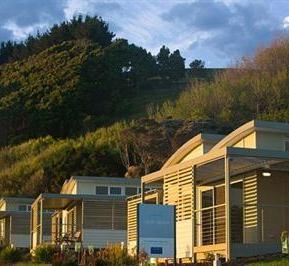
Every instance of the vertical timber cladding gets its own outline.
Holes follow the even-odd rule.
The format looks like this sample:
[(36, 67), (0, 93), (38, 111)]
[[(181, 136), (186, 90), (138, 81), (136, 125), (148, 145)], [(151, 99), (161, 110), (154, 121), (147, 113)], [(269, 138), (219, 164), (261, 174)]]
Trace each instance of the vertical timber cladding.
[(128, 200), (127, 206), (128, 210), (127, 217), (127, 231), (128, 247), (129, 251), (135, 249), (136, 251), (137, 241), (137, 206), (140, 202), (141, 204), (141, 197), (138, 197), (134, 199)]
[(192, 166), (188, 166), (190, 167), (181, 168), (176, 171), (169, 173), (164, 176), (164, 204), (176, 206), (176, 250), (178, 258), (185, 258), (192, 257), (192, 253), (193, 249), (192, 245), (193, 241), (193, 209), (194, 200), (193, 193), (193, 183)]
[(58, 214), (55, 214), (51, 216), (51, 237), (52, 243), (56, 243), (56, 242), (58, 235)]
[(244, 179), (244, 183), (243, 187), (244, 191), (244, 243), (253, 243), (258, 242), (258, 221), (257, 190), (257, 174), (253, 174), (253, 175), (245, 177)]
[[(137, 225), (138, 213), (137, 215), (138, 204), (140, 204), (142, 200), (140, 195), (137, 195), (130, 198), (127, 201), (127, 229), (128, 249), (129, 253), (132, 255), (136, 254), (137, 250), (137, 229), (138, 231)], [(157, 191), (153, 192), (146, 192), (145, 196), (144, 197), (145, 200), (156, 199), (160, 197), (162, 197), (162, 195), (161, 191)], [(162, 198), (161, 201), (162, 203)]]

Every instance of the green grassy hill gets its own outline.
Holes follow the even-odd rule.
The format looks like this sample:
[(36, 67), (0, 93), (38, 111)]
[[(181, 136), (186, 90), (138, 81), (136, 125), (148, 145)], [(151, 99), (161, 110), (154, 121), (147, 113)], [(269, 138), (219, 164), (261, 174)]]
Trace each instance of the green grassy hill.
[(113, 39), (114, 35), (109, 29), (108, 25), (98, 17), (80, 17), (53, 26), (48, 32), (35, 36), (31, 36), (21, 43), (7, 42), (0, 45), (0, 125), (0, 195), (36, 195), (43, 191), (59, 191), (62, 182), (71, 175), (85, 175), (124, 176), (125, 170), (120, 161), (117, 141), (121, 130), (129, 126), (133, 119), (146, 117), (148, 106), (159, 106), (168, 101), (174, 102), (188, 85), (190, 80), (212, 80), (216, 71), (211, 69), (185, 70), (184, 60), (178, 50), (171, 53), (164, 45), (158, 55), (154, 56), (143, 48), (130, 43), (123, 39)]
[(118, 148), (118, 144), (119, 132), (130, 125), (123, 123), (117, 123), (110, 127), (102, 128), (75, 139), (69, 139), (57, 140), (51, 137), (46, 137), (28, 141), (21, 144), (2, 148), (0, 151), (0, 187), (1, 195), (22, 195), (35, 196), (42, 192), (58, 192), (65, 179), (73, 175), (123, 176), (125, 172), (120, 160)]

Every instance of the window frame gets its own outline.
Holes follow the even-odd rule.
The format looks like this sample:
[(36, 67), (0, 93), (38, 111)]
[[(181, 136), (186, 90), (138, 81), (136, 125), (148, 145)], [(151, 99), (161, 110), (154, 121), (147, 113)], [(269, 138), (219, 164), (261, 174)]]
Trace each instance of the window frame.
[[(123, 188), (120, 186), (109, 186), (109, 195), (112, 196), (119, 196), (123, 195)], [(120, 189), (120, 193), (115, 194), (117, 193), (111, 193), (111, 189), (113, 189), (116, 188)]]
[[(284, 142), (284, 150), (285, 152), (289, 152), (289, 139), (285, 139)], [(288, 148), (287, 146), (288, 144)]]
[[(95, 188), (95, 194), (98, 195), (107, 195), (105, 196), (109, 195), (109, 187), (108, 186), (100, 185), (96, 185)], [(105, 188), (107, 190), (106, 193), (97, 193), (97, 189), (99, 188)]]
[[(125, 186), (124, 191), (125, 196), (131, 196), (139, 194), (139, 192), (138, 194), (139, 188), (137, 187), (126, 187)], [(135, 193), (133, 194), (127, 194), (127, 189), (135, 189)]]

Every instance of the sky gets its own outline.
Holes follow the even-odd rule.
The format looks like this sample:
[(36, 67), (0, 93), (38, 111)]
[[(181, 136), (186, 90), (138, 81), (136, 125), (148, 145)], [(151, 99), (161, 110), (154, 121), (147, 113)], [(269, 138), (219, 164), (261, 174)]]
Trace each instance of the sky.
[(71, 18), (77, 14), (96, 16), (100, 16), (109, 23), (110, 30), (114, 32), (118, 38), (124, 38), (131, 42), (144, 48), (156, 55), (162, 45), (166, 45), (172, 51), (179, 49), (186, 60), (187, 66), (194, 58), (205, 60), (207, 67), (231, 67), (240, 57), (252, 55), (257, 47), (263, 47), (267, 45), (274, 39), (289, 33), (289, 0), (0, 0), (0, 41), (12, 40), (19, 41), (23, 40), (30, 34), (34, 34), (38, 31), (42, 32), (47, 30), (52, 25)]

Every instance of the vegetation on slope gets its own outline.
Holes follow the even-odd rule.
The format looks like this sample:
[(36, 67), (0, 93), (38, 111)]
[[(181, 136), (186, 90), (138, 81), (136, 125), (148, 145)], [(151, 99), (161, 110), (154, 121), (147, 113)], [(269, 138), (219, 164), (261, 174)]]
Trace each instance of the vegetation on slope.
[[(269, 47), (260, 50), (252, 57), (242, 59), (234, 68), (218, 73), (216, 78), (205, 81), (193, 81), (188, 89), (182, 93), (176, 101), (171, 100), (163, 103), (163, 94), (173, 99), (178, 95), (179, 87), (184, 86), (184, 69), (183, 60), (177, 51), (171, 53), (166, 47), (162, 47), (158, 55), (154, 57), (144, 49), (121, 39), (102, 45), (88, 38), (67, 40), (35, 53), (20, 61), (13, 60), (0, 66), (0, 145), (11, 144), (0, 149), (0, 190), (2, 195), (35, 195), (45, 191), (58, 192), (64, 180), (72, 175), (124, 176), (134, 177), (158, 169), (171, 154), (187, 140), (200, 132), (226, 133), (241, 124), (251, 119), (257, 118), (280, 121), (289, 121), (289, 39), (281, 39), (276, 41)], [(146, 106), (149, 118), (129, 122), (115, 123), (124, 119), (128, 120), (142, 115)], [(19, 143), (28, 140), (14, 147), (11, 143)], [(192, 69), (191, 74), (200, 71)]]
[(167, 117), (187, 119), (198, 121), (214, 121), (218, 124), (225, 124), (229, 126), (234, 127), (252, 119), (259, 119), (281, 121), (289, 121), (289, 71), (288, 67), (289, 61), (289, 38), (283, 38), (275, 41), (268, 47), (259, 49), (254, 56), (242, 59), (236, 66), (221, 73), (211, 82), (195, 82), (191, 84), (190, 88), (182, 93), (176, 102), (168, 101), (161, 106), (157, 107), (150, 111), (150, 116), (161, 120)]
[(105, 47), (111, 44), (115, 33), (110, 32), (108, 28), (108, 24), (100, 18), (87, 16), (83, 19), (82, 15), (74, 18), (70, 21), (65, 21), (60, 24), (56, 24), (46, 32), (42, 34), (39, 33), (35, 36), (29, 36), (24, 42), (15, 42), (9, 41), (1, 43), (0, 52), (0, 64), (21, 60), (38, 53), (53, 46), (67, 41), (85, 39), (97, 44), (102, 47)]
[(138, 177), (143, 174), (158, 169), (176, 149), (193, 136), (200, 132), (210, 132), (217, 133), (224, 132), (225, 128), (218, 128), (211, 124), (205, 124), (182, 120), (167, 120), (160, 122), (148, 119), (143, 119), (127, 123), (123, 122), (116, 123), (110, 127), (102, 128), (75, 139), (70, 138), (57, 140), (49, 136), (43, 137), (28, 141), (18, 145), (10, 146), (0, 149), (0, 187), (1, 195), (22, 195), (35, 196), (42, 192), (59, 192), (64, 180), (73, 175), (106, 176), (117, 176)]
[(117, 123), (110, 127), (99, 129), (92, 133), (89, 133), (82, 137), (75, 139), (56, 140), (51, 137), (40, 138), (33, 140), (14, 146), (2, 148), (0, 151), (0, 187), (1, 195), (36, 195), (42, 192), (59, 192), (60, 188), (64, 181), (72, 175), (120, 176), (124, 175), (125, 169), (121, 162), (119, 154), (118, 145), (119, 135), (121, 131), (129, 126), (127, 123)]
[[(121, 39), (112, 40), (113, 35), (101, 19), (88, 17), (84, 19), (80, 18), (54, 26), (50, 31), (42, 35), (28, 38), (23, 47), (29, 50), (28, 55), (22, 56), (20, 61), (15, 61), (14, 57), (5, 64), (0, 65), (0, 121), (2, 126), (0, 130), (0, 145), (16, 143), (33, 138), (49, 135), (58, 138), (74, 137), (119, 120), (138, 116), (138, 113), (131, 113), (135, 110), (143, 114), (145, 110), (145, 104), (140, 104), (138, 99), (141, 95), (153, 95), (156, 88), (173, 89), (168, 94), (168, 98), (174, 97), (179, 83), (185, 76), (184, 60), (178, 50), (171, 53), (165, 46), (161, 48), (159, 54), (155, 57), (142, 48)], [(6, 54), (13, 55), (13, 51), (6, 50), (5, 45), (0, 50), (0, 54)], [(33, 45), (28, 41), (33, 38)], [(154, 103), (154, 97), (149, 97)], [(18, 44), (13, 44), (15, 49)]]

